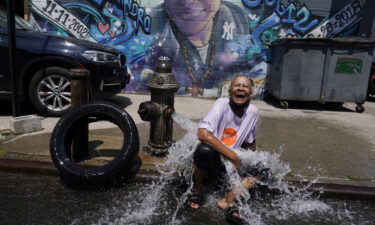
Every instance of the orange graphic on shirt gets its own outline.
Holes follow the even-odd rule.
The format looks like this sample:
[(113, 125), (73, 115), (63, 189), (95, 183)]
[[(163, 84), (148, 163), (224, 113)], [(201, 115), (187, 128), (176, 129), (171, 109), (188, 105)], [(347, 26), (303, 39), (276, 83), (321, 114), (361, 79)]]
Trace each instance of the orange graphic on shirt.
[(237, 138), (237, 133), (235, 129), (231, 128), (225, 128), (221, 140), (225, 145), (230, 146), (231, 146), (236, 142)]

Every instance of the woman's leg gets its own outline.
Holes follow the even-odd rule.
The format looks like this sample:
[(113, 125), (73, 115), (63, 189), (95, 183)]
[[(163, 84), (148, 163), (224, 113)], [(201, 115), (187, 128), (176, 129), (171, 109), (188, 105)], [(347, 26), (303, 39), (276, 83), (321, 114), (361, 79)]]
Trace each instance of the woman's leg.
[[(219, 171), (218, 169), (222, 169), (223, 167), (220, 159), (220, 155), (214, 149), (208, 145), (202, 143), (198, 145), (193, 157), (194, 163), (193, 184), (192, 197), (195, 198), (198, 196), (204, 196), (204, 188), (207, 181), (209, 177), (216, 176)], [(189, 201), (189, 197), (187, 203), (191, 208), (195, 209), (200, 207), (201, 205), (193, 201)]]
[[(224, 196), (224, 197), (217, 202), (217, 206), (221, 209), (224, 210), (234, 205), (235, 199), (238, 196), (242, 194), (243, 189), (240, 187), (236, 187), (232, 189)], [(258, 180), (254, 177), (246, 177), (241, 180), (241, 182), (242, 184), (245, 189), (248, 190), (254, 187), (256, 184)], [(241, 217), (240, 216), (238, 213), (234, 213), (233, 216), (237, 217)]]

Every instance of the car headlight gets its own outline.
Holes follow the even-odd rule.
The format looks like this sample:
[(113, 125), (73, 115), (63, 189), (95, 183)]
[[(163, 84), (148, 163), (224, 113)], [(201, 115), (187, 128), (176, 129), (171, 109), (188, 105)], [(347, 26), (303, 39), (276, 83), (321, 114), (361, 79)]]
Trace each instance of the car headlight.
[(111, 62), (115, 62), (119, 63), (119, 65), (123, 66), (124, 62), (124, 59), (121, 59), (121, 56), (125, 57), (124, 56), (120, 54), (121, 55), (115, 55), (110, 53), (99, 51), (94, 50), (90, 50), (83, 52), (81, 55), (86, 58), (94, 62), (104, 63)]

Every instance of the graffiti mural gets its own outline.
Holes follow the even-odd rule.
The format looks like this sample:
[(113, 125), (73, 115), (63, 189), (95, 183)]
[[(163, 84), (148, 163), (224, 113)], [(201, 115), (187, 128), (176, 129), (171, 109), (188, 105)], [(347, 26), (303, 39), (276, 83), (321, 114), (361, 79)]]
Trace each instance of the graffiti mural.
[(130, 92), (143, 92), (147, 91), (144, 84), (152, 76), (158, 56), (167, 56), (171, 58), (173, 63), (173, 71), (181, 87), (177, 94), (202, 97), (213, 97), (226, 96), (229, 82), (234, 75), (241, 74), (251, 77), (254, 81), (254, 98), (262, 98), (265, 91), (265, 81), (269, 56), (266, 42), (270, 43), (283, 38), (330, 37), (355, 34), (356, 25), (362, 19), (363, 0), (354, 0), (330, 17), (310, 9), (314, 4), (314, 0), (309, 1), (289, 0), (186, 0), (130, 0), (30, 0), (31, 11), (30, 20), (35, 22), (40, 28), (50, 33), (74, 37), (111, 46), (123, 52), (127, 57), (127, 63), (132, 73), (130, 85), (126, 89)]
[[(345, 6), (342, 10), (338, 12), (330, 18), (326, 20), (305, 36), (310, 38), (313, 37), (317, 38), (324, 37), (333, 37), (339, 34), (347, 28), (353, 25), (358, 23), (361, 19), (363, 12), (363, 1), (356, 0)], [(351, 33), (347, 34), (348, 35)]]

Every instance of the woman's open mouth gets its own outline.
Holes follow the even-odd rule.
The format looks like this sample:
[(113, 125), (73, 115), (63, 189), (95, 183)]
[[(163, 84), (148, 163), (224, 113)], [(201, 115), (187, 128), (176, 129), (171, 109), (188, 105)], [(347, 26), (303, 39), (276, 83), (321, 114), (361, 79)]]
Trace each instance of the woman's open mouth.
[(244, 99), (246, 97), (245, 94), (235, 94), (236, 98), (240, 99)]

